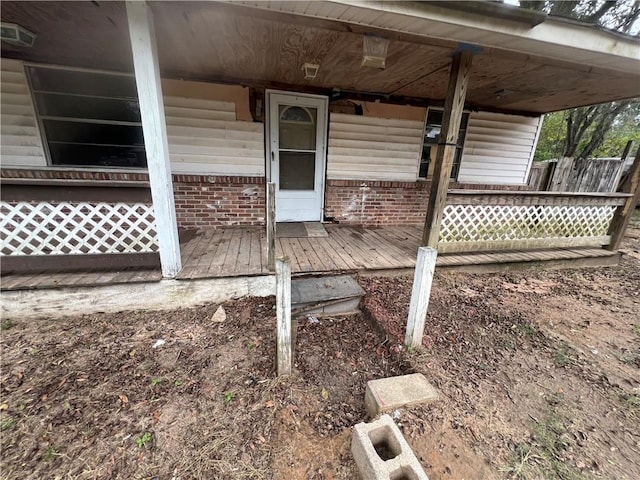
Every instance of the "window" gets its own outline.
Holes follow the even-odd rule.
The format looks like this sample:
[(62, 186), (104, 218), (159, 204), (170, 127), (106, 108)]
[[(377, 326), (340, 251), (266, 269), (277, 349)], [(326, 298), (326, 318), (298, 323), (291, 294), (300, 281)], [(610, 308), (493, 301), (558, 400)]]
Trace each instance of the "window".
[(51, 165), (89, 167), (146, 167), (146, 157), (135, 80), (133, 76), (99, 73), (33, 66), (27, 68), (42, 133), (46, 144)]
[[(438, 140), (442, 125), (443, 111), (439, 110), (429, 109), (428, 111), (423, 140), (423, 146), (419, 172), (419, 178), (426, 178), (432, 174), (430, 170), (431, 162), (435, 160)], [(456, 179), (458, 175), (462, 156), (462, 152), (468, 123), (469, 113), (463, 113), (460, 126), (452, 170), (451, 178)]]

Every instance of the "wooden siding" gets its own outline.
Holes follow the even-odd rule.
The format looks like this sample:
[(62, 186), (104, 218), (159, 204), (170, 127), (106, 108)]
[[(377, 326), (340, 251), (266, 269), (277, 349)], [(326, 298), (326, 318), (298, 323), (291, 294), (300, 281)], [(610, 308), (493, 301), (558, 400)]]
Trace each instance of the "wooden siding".
[(22, 62), (3, 58), (1, 64), (0, 99), (1, 117), (0, 115), (1, 135), (0, 140), (2, 161), (2, 165), (21, 166), (27, 167), (34, 166), (41, 167), (47, 165), (38, 128), (32, 100)]
[(540, 117), (527, 117), (485, 112), (473, 112), (470, 116), (459, 174), (458, 181), (463, 182), (489, 184), (526, 184), (529, 169), (535, 150), (540, 121)]
[(391, 119), (332, 113), (330, 117), (327, 178), (332, 179), (415, 181), (417, 177), (422, 139), (423, 121)]
[(165, 96), (164, 100), (172, 173), (248, 176), (264, 176), (264, 139), (263, 124), (236, 120), (236, 110), (234, 102), (228, 102), (169, 96)]

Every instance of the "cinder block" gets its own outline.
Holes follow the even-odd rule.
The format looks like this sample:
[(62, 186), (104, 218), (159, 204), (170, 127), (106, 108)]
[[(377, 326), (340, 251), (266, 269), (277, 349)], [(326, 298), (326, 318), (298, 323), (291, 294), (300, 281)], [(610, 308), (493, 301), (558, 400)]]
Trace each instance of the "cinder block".
[(363, 480), (429, 480), (416, 457), (400, 431), (389, 415), (383, 415), (376, 421), (369, 423), (358, 423), (353, 429), (351, 450)]
[(372, 419), (380, 413), (396, 409), (405, 406), (427, 403), (430, 403), (438, 398), (438, 392), (426, 379), (423, 375), (419, 373), (368, 381), (365, 394), (365, 409)]

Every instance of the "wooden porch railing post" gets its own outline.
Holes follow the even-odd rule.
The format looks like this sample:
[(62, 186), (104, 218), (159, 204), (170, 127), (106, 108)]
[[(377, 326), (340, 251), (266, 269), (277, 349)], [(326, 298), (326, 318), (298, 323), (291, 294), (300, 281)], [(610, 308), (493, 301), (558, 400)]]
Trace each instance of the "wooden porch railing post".
[(632, 195), (626, 199), (625, 203), (617, 208), (609, 228), (608, 233), (611, 237), (611, 241), (606, 248), (613, 251), (619, 249), (631, 216), (640, 198), (640, 148), (639, 148), (627, 177), (621, 188), (621, 193), (627, 193)]
[(277, 325), (277, 375), (290, 375), (292, 367), (292, 351), (291, 318), (291, 267), (287, 257), (277, 259), (275, 267), (276, 275), (276, 303)]
[(275, 206), (275, 183), (269, 182), (267, 185), (267, 196), (266, 200), (267, 212), (266, 226), (267, 254), (267, 267), (269, 271), (274, 271), (275, 267), (275, 245), (276, 229)]

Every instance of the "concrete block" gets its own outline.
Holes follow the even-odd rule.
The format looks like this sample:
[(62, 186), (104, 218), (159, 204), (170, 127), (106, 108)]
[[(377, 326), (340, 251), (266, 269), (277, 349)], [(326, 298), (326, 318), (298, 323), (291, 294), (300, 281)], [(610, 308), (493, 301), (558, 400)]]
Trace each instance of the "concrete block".
[(353, 429), (351, 451), (363, 480), (429, 480), (416, 457), (400, 431), (389, 415), (384, 415), (376, 421), (369, 423), (358, 423)]
[(383, 412), (393, 410), (401, 407), (432, 402), (438, 398), (438, 392), (426, 379), (422, 374), (417, 373), (407, 375), (368, 381), (365, 394), (365, 407), (368, 414), (372, 418)]

